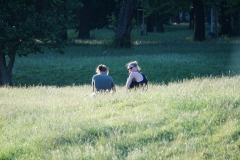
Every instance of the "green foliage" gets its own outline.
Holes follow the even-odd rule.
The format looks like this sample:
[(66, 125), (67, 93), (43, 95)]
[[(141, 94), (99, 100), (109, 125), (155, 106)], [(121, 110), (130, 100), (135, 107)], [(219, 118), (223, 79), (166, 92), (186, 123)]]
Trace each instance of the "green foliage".
[[(66, 35), (67, 35), (67, 28), (72, 28), (79, 21), (75, 21), (76, 17), (74, 11), (76, 11), (75, 7), (79, 9), (82, 4), (76, 0), (37, 0), (33, 1), (25, 0), (10, 0), (6, 1), (2, 0), (0, 4), (0, 28), (1, 32), (0, 39), (0, 85), (11, 85), (12, 69), (14, 65), (16, 55), (22, 56), (26, 56), (33, 53), (43, 52), (42, 48), (44, 46), (50, 49), (54, 49), (60, 53), (63, 53), (63, 49), (68, 43)], [(74, 6), (69, 4), (76, 2)], [(8, 57), (11, 60), (7, 60)]]
[(116, 31), (116, 26), (117, 28), (116, 24), (116, 20), (117, 22), (116, 17), (112, 12), (112, 15), (111, 16), (107, 16), (109, 26), (108, 24), (108, 28), (114, 31)]
[(122, 0), (100, 0), (102, 1), (96, 0), (92, 0), (91, 19), (91, 29), (102, 29), (102, 28), (110, 26), (111, 29), (114, 29), (115, 25), (114, 19), (112, 18), (117, 17), (118, 14), (120, 9)]
[[(0, 6), (1, 12), (1, 23), (0, 27), (1, 31), (1, 37), (0, 41), (2, 45), (1, 51), (7, 55), (11, 54), (14, 55), (16, 53), (21, 56), (26, 54), (40, 52), (41, 46), (44, 45), (48, 46), (49, 48), (53, 48), (61, 52), (65, 43), (60, 36), (65, 32), (65, 28), (68, 28), (72, 21), (72, 17), (66, 18), (68, 14), (73, 8), (66, 9), (66, 5), (64, 0), (52, 1), (47, 0), (43, 1), (42, 0), (32, 1), (27, 1), (23, 0), (19, 1), (13, 0), (3, 1)], [(79, 7), (78, 3), (76, 3), (75, 6)]]
[(182, 10), (189, 9), (189, 7), (191, 3), (190, 1), (186, 1), (184, 0), (180, 1), (172, 0), (148, 0), (148, 2), (147, 4), (144, 0), (142, 3), (142, 8), (144, 8), (146, 12), (147, 15), (152, 15), (150, 14), (157, 15), (167, 15), (172, 14), (170, 15), (175, 15), (182, 11)]

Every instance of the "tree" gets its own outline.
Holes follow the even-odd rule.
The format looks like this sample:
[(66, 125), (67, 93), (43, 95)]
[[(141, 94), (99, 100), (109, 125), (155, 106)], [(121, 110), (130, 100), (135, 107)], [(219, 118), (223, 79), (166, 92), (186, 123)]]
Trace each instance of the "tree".
[(221, 24), (221, 29), (220, 34), (225, 35), (239, 35), (240, 33), (240, 1), (238, 0), (221, 0), (221, 16), (220, 20)]
[[(61, 7), (62, 8), (58, 10), (58, 14), (60, 17), (61, 13), (61, 12), (65, 12), (66, 13), (67, 11), (67, 0), (63, 0), (63, 2)], [(63, 28), (63, 31), (61, 36), (62, 40), (67, 40), (68, 38), (67, 32), (67, 28), (65, 28), (67, 27)], [(67, 15), (65, 14), (64, 17), (66, 21), (67, 19)], [(63, 26), (65, 25), (63, 24), (59, 24)]]
[[(22, 56), (26, 56), (32, 53), (42, 52), (42, 47), (45, 46), (49, 48), (55, 49), (60, 52), (62, 52), (64, 47), (67, 43), (62, 38), (66, 28), (69, 28), (68, 24), (70, 24), (66, 20), (66, 11), (60, 11), (64, 3), (64, 0), (31, 0), (33, 1), (25, 0), (0, 0), (0, 31), (1, 29), (0, 38), (0, 85), (12, 85), (11, 77), (16, 55)], [(75, 2), (75, 6), (80, 6), (80, 3)], [(69, 20), (71, 16), (67, 16)]]
[[(142, 5), (145, 11), (146, 15), (148, 15), (150, 16), (149, 20), (152, 21), (148, 23), (150, 24), (147, 28), (151, 31), (153, 31), (153, 26), (156, 26), (156, 31), (159, 32), (163, 32), (164, 30), (164, 24), (169, 24), (169, 19), (174, 16), (176, 16), (177, 19), (179, 19), (179, 12), (185, 11), (190, 9), (189, 8), (191, 3), (189, 0), (147, 0), (148, 1), (144, 0), (144, 4)], [(177, 20), (178, 22), (180, 21), (178, 20)]]
[[(204, 0), (205, 4), (207, 4), (215, 7), (219, 11), (220, 11), (220, 18), (219, 23), (221, 26), (220, 34), (223, 35), (232, 35), (236, 34), (236, 35), (240, 33), (240, 1), (238, 0)], [(218, 34), (217, 32), (216, 34)], [(220, 9), (219, 8), (220, 6)]]
[(90, 37), (90, 31), (94, 29), (100, 29), (106, 27), (108, 27), (109, 23), (109, 17), (112, 16), (116, 17), (116, 13), (119, 13), (119, 6), (120, 0), (110, 0), (112, 1), (106, 0), (100, 0), (102, 1), (96, 0), (81, 0), (82, 4), (83, 2), (83, 7), (79, 10), (79, 14), (78, 21), (79, 23), (77, 27), (75, 28), (78, 32), (78, 38), (81, 39), (89, 39)]
[(229, 5), (229, 9), (232, 16), (232, 23), (233, 35), (240, 35), (240, 1), (238, 0), (227, 0)]
[(92, 0), (91, 23), (91, 29), (100, 29), (105, 27), (109, 27), (109, 25), (112, 25), (108, 23), (116, 23), (115, 17), (116, 19), (117, 15), (119, 12), (121, 5), (122, 0), (100, 0), (102, 1), (96, 0)]
[(189, 29), (194, 29), (194, 8), (191, 8), (190, 11), (189, 16), (190, 14), (189, 23)]
[(204, 2), (203, 4), (202, 0), (195, 0), (193, 1), (194, 15), (194, 41), (204, 41), (205, 39), (205, 25), (204, 8)]
[(130, 48), (131, 46), (131, 36), (130, 38), (132, 26), (132, 22), (134, 11), (136, 7), (137, 3), (137, 0), (123, 0), (121, 9), (118, 16), (117, 23), (117, 29), (115, 37), (113, 44), (115, 48), (119, 48), (123, 47)]
[(222, 0), (221, 3), (221, 16), (220, 20), (221, 24), (221, 28), (220, 35), (232, 35), (232, 27), (231, 22), (232, 24), (231, 15), (228, 13), (227, 12), (229, 9), (229, 7), (226, 0)]
[(156, 32), (160, 32), (163, 33), (164, 31), (164, 19), (166, 19), (166, 17), (169, 21), (170, 17), (170, 13), (171, 15), (173, 12), (172, 7), (174, 7), (174, 5), (172, 2), (172, 0), (168, 1), (164, 0), (148, 0), (147, 3), (144, 0), (142, 5), (145, 11), (145, 13), (148, 17), (148, 24), (147, 28), (150, 32), (154, 30), (153, 28), (155, 25), (156, 29)]
[(78, 33), (78, 39), (88, 39), (90, 38), (91, 16), (91, 12), (92, 0), (82, 0), (83, 6), (80, 10), (79, 26)]

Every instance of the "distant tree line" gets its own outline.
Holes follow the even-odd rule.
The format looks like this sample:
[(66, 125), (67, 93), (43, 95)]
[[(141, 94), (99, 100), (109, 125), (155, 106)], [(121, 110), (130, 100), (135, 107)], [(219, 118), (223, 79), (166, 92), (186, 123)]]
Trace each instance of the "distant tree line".
[[(78, 38), (83, 39), (90, 38), (90, 30), (98, 28), (108, 27), (111, 24), (114, 29), (115, 33), (115, 38), (113, 42), (113, 46), (117, 48), (122, 47), (131, 47), (131, 42), (130, 35), (133, 20), (137, 21), (141, 21), (141, 17), (139, 20), (138, 10), (144, 10), (144, 15), (140, 12), (140, 16), (144, 16), (146, 19), (146, 26), (147, 32), (164, 32), (164, 25), (170, 24), (169, 20), (173, 17), (176, 17), (176, 22), (179, 23), (179, 15), (180, 11), (183, 15), (182, 17), (184, 22), (186, 22), (184, 14), (189, 12), (190, 18), (188, 21), (189, 25), (189, 28), (194, 30), (194, 41), (203, 41), (206, 39), (205, 34), (205, 25), (206, 21), (209, 21), (210, 11), (213, 6), (218, 12), (217, 17), (218, 15), (219, 19), (218, 23), (222, 26), (219, 33), (221, 35), (240, 35), (240, 1), (238, 0), (115, 0), (111, 1), (101, 0), (102, 1), (94, 0), (82, 0), (83, 4), (85, 4), (82, 10), (86, 9), (89, 13), (89, 26), (85, 23), (79, 26), (79, 33), (81, 33), (80, 29), (86, 27), (88, 32), (88, 36), (82, 36), (79, 34)], [(90, 2), (92, 7), (87, 7), (90, 6)], [(87, 16), (84, 13), (83, 16)], [(88, 22), (86, 19), (84, 22)]]

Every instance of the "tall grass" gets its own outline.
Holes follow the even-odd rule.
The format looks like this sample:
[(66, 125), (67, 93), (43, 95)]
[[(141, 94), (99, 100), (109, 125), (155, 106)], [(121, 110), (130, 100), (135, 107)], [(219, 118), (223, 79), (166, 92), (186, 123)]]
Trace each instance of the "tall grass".
[[(192, 31), (186, 30), (187, 26), (168, 26), (164, 34), (150, 33), (146, 36), (137, 36), (133, 34), (133, 48), (116, 50), (109, 47), (109, 43), (112, 33), (108, 31), (92, 31), (93, 40), (83, 41), (76, 40), (76, 44), (66, 49), (66, 53), (61, 55), (49, 50), (45, 55), (31, 55), (26, 58), (17, 58), (13, 73), (14, 87), (0, 87), (0, 159), (108, 159), (219, 159), (228, 159), (235, 160), (240, 157), (240, 112), (240, 87), (239, 42), (238, 38), (221, 37), (217, 39), (210, 39), (201, 43), (192, 42)], [(110, 74), (113, 78), (117, 86), (117, 92), (113, 94), (100, 94), (95, 97), (89, 96), (91, 89), (90, 83), (96, 67), (101, 63), (106, 64), (110, 69)], [(128, 74), (124, 64), (133, 60), (137, 60), (143, 71), (148, 77), (150, 82), (147, 90), (140, 89), (131, 91), (125, 91), (124, 84)]]
[(52, 86), (10, 87), (0, 88), (1, 92), (0, 111), (0, 125), (1, 129), (0, 140), (0, 159), (238, 159), (240, 143), (240, 115), (239, 111), (240, 97), (240, 76), (235, 77), (207, 78), (197, 78), (180, 82), (174, 82), (167, 85), (159, 85), (151, 84), (147, 91), (138, 90), (134, 91), (126, 92), (123, 86), (117, 86), (117, 93), (111, 94), (97, 95), (94, 99), (88, 96), (91, 87), (87, 85), (81, 86), (56, 87)]

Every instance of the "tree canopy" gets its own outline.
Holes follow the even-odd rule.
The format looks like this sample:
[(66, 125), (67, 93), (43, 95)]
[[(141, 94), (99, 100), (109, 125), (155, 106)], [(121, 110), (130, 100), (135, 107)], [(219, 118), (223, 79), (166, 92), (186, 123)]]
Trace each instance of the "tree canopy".
[[(41, 49), (43, 45), (61, 52), (63, 48), (66, 43), (66, 41), (62, 39), (62, 35), (65, 34), (66, 28), (69, 28), (69, 26), (74, 14), (67, 14), (71, 12), (71, 7), (81, 7), (81, 3), (71, 0), (72, 5), (66, 5), (67, 0), (4, 0), (0, 0), (0, 31), (1, 29), (0, 38), (0, 85), (7, 84), (11, 84), (11, 75), (14, 62), (16, 54), (20, 56), (25, 56), (31, 53), (41, 52)], [(66, 9), (67, 6), (70, 6), (69, 9)]]

